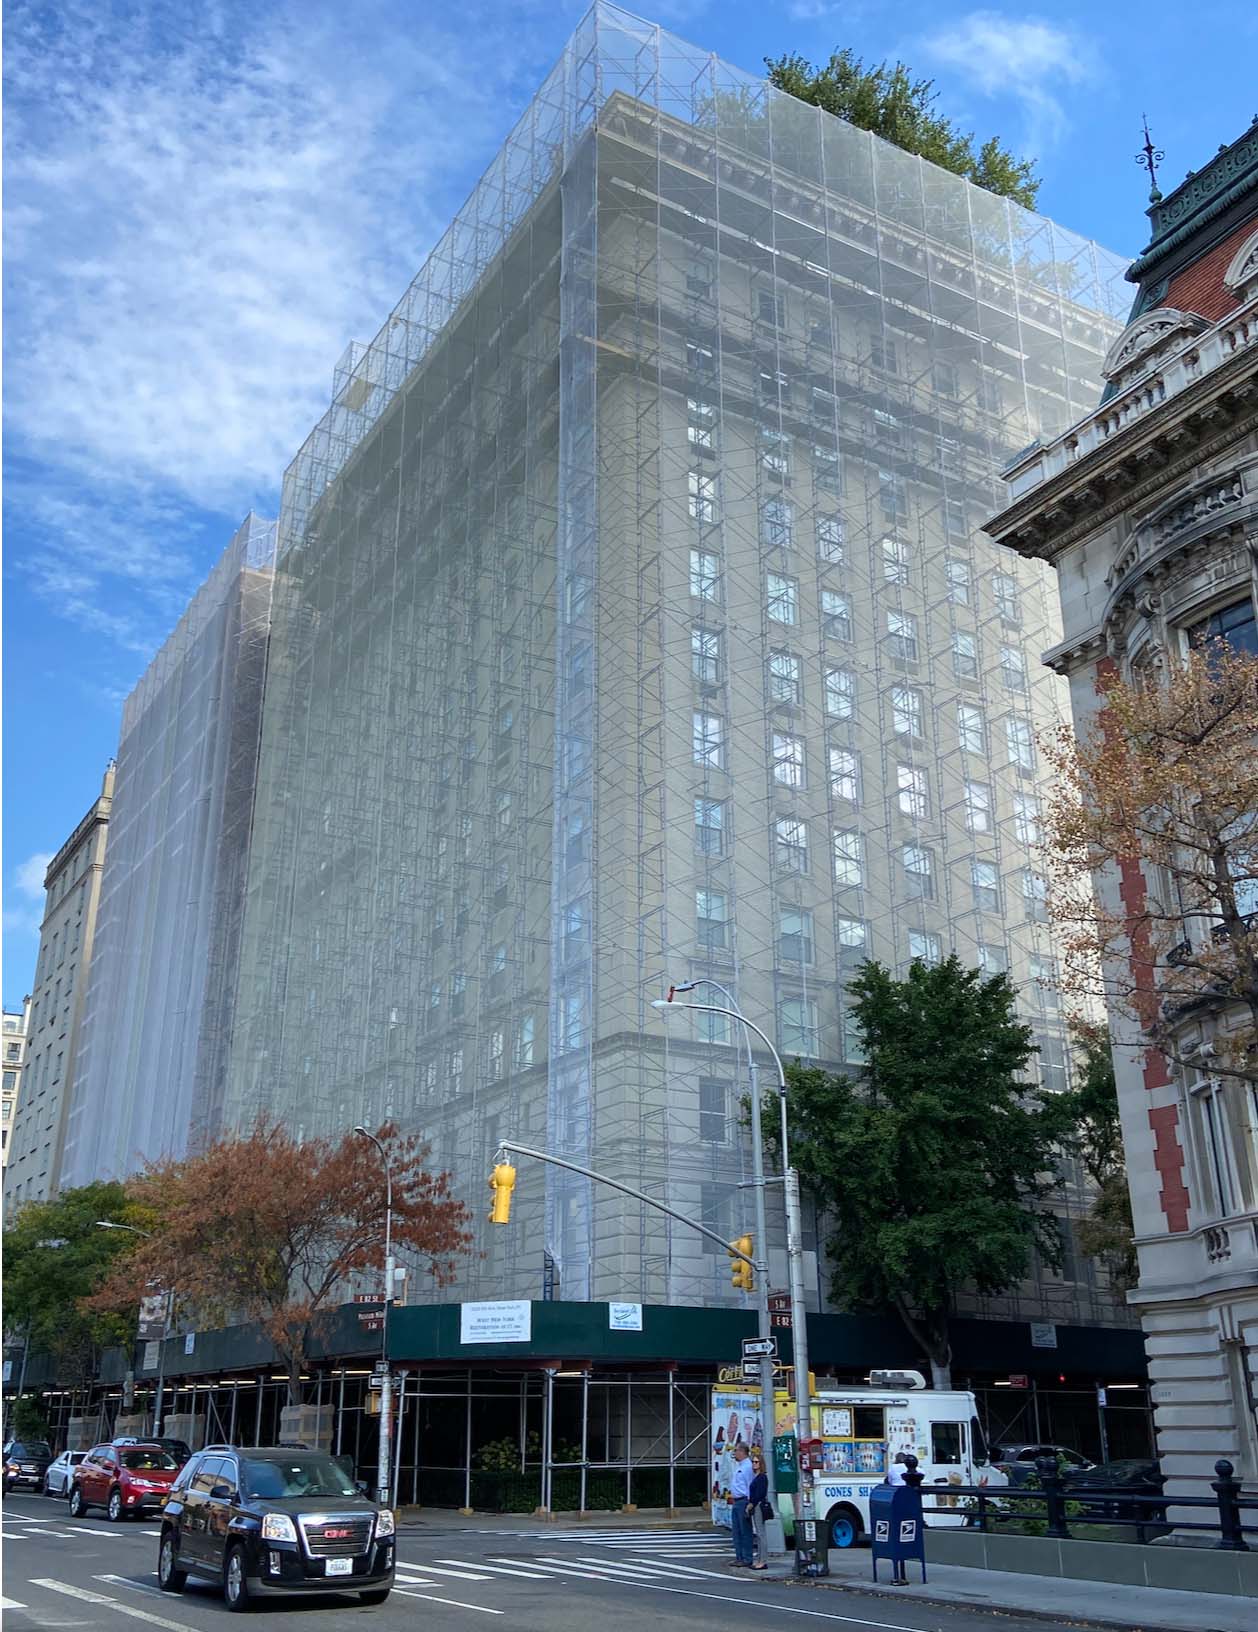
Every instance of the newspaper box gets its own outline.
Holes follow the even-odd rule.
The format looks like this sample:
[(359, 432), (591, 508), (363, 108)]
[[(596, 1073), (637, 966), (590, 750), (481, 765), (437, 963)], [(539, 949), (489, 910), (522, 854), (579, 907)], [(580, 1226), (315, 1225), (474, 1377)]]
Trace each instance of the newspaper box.
[(894, 1486), (882, 1485), (872, 1488), (869, 1497), (870, 1525), (874, 1581), (878, 1580), (878, 1560), (885, 1558), (892, 1562), (892, 1584), (907, 1584), (905, 1565), (910, 1558), (921, 1563), (922, 1581), (926, 1580), (923, 1513), (920, 1490), (910, 1485)]

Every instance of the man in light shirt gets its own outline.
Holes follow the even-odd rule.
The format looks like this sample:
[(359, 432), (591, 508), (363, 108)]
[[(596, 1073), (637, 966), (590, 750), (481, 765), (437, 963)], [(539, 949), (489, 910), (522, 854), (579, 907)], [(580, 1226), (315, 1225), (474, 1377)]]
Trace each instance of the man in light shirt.
[(754, 1531), (747, 1510), (751, 1482), (753, 1473), (747, 1445), (739, 1440), (733, 1451), (734, 1462), (730, 1489), (732, 1532), (735, 1553), (734, 1566), (751, 1567), (754, 1561)]

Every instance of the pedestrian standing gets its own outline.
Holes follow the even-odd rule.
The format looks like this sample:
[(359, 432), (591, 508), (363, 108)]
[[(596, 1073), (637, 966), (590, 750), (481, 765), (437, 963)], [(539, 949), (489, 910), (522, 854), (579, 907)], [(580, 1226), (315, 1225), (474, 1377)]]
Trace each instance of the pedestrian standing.
[(733, 1456), (734, 1461), (730, 1487), (732, 1536), (734, 1545), (734, 1567), (750, 1567), (753, 1563), (753, 1532), (748, 1510), (750, 1489), (753, 1472), (747, 1445), (740, 1440), (734, 1447)]
[(756, 1571), (765, 1571), (767, 1567), (766, 1520), (772, 1514), (767, 1500), (768, 1484), (763, 1455), (759, 1449), (753, 1449), (750, 1460), (752, 1469), (752, 1475), (749, 1487), (747, 1510), (752, 1525), (754, 1544), (754, 1558), (750, 1568)]

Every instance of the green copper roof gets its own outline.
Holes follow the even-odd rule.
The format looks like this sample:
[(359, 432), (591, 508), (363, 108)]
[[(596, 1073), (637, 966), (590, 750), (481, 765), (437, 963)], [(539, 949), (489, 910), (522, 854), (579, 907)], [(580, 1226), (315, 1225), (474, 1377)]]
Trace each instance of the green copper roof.
[(1204, 169), (1189, 174), (1176, 190), (1152, 205), (1148, 212), (1154, 230), (1150, 243), (1126, 272), (1131, 282), (1141, 282), (1148, 271), (1223, 214), (1247, 192), (1258, 186), (1258, 115), (1245, 133), (1234, 142), (1220, 149)]

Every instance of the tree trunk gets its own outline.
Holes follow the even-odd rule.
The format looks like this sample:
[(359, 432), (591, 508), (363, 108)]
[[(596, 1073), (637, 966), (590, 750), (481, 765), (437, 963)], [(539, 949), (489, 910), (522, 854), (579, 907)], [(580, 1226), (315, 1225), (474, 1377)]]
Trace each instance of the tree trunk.
[(302, 1405), (301, 1373), (302, 1365), (302, 1358), (300, 1353), (290, 1353), (286, 1358), (288, 1406), (295, 1407)]
[(930, 1358), (931, 1380), (932, 1388), (938, 1390), (951, 1390), (952, 1384), (950, 1361), (950, 1357), (943, 1361), (936, 1360), (933, 1354)]
[(931, 1373), (931, 1386), (935, 1389), (950, 1390), (952, 1386), (951, 1375), (951, 1349), (948, 1331), (948, 1316), (946, 1310), (929, 1310), (920, 1317), (915, 1315), (904, 1299), (896, 1297), (895, 1307), (909, 1333), (927, 1355)]

